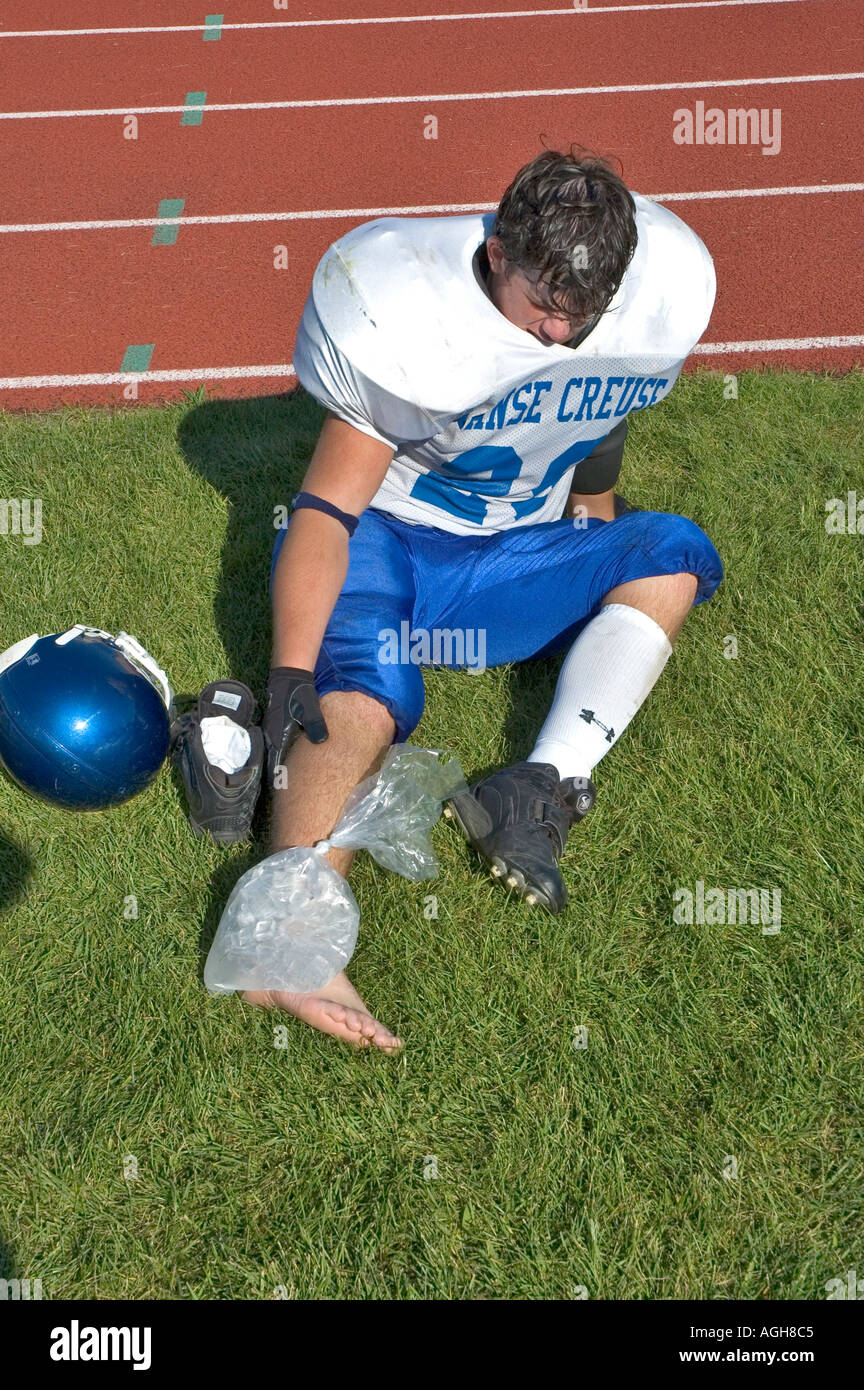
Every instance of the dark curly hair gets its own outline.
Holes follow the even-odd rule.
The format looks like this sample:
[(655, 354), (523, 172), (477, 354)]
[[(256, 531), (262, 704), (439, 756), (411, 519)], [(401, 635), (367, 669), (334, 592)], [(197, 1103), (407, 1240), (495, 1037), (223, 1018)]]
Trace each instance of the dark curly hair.
[(617, 290), (636, 248), (635, 203), (625, 184), (604, 159), (574, 145), (569, 154), (547, 149), (519, 170), (499, 203), (493, 234), (500, 239), (506, 260), (533, 279), (541, 296), (555, 311), (583, 319), (602, 313)]

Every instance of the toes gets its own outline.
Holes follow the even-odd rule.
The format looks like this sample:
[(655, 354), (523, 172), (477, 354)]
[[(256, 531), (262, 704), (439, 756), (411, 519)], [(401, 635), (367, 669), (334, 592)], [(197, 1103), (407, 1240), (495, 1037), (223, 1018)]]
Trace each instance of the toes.
[(363, 1048), (368, 1047), (372, 1041), (379, 1043), (379, 1035), (389, 1038), (389, 1034), (369, 1015), (346, 1006), (328, 1001), (326, 1005), (326, 1011), (331, 1021), (340, 1024), (348, 1040)]
[(369, 1015), (350, 1009), (346, 1009), (345, 1025), (359, 1035), (357, 1039), (359, 1046), (367, 1046), (373, 1044), (382, 1050), (388, 1051), (393, 1050), (402, 1046), (401, 1041), (393, 1035), (375, 1019)]
[[(331, 999), (323, 999), (317, 996), (272, 992), (267, 992), (268, 1005), (281, 1007), (323, 1032), (338, 1037), (360, 1049), (368, 1049), (372, 1044), (384, 1051), (391, 1052), (401, 1047), (402, 1043), (377, 1021), (364, 1011)], [(262, 996), (252, 997), (246, 994), (247, 1003), (264, 1003)]]
[(343, 1005), (334, 1001), (326, 1000), (321, 1001), (315, 1000), (316, 1005), (332, 1022), (342, 1024), (350, 1028), (354, 1027), (351, 1021), (354, 1012)]
[(344, 1027), (354, 1033), (358, 1033), (367, 1038), (371, 1038), (375, 1031), (375, 1024), (371, 1017), (347, 1006), (328, 1003), (327, 1008), (328, 1015), (335, 1021), (342, 1023)]

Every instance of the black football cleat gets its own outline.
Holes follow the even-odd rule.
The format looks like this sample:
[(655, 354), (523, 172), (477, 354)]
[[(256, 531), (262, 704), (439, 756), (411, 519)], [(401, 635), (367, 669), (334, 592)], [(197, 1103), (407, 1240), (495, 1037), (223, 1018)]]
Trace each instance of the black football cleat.
[[(171, 753), (184, 784), (190, 821), (196, 837), (207, 834), (218, 844), (232, 844), (244, 839), (249, 834), (261, 783), (264, 760), (264, 743), (261, 727), (252, 722), (257, 708), (255, 698), (247, 686), (236, 680), (227, 679), (211, 683), (203, 690), (193, 710), (180, 716), (171, 727)], [(201, 719), (224, 715), (248, 731), (251, 741), (251, 750), (245, 765), (230, 774), (208, 760), (203, 747)]]
[(492, 875), (523, 897), (528, 905), (541, 905), (557, 915), (567, 903), (567, 892), (558, 866), (571, 826), (584, 817), (594, 805), (597, 790), (589, 778), (571, 778), (561, 781), (554, 765), (526, 761), (500, 770), (449, 800), (443, 814), (456, 821), (471, 846), (488, 861)]

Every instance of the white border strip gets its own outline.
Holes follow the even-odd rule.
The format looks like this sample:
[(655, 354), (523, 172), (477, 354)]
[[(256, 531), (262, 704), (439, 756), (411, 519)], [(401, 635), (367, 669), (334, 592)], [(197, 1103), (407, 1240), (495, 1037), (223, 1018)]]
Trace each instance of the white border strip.
[(692, 354), (705, 355), (725, 355), (739, 353), (762, 352), (797, 351), (827, 348), (850, 348), (864, 346), (864, 334), (823, 337), (813, 337), (794, 339), (773, 339), (710, 343), (699, 343), (692, 350)]
[[(485, 213), (497, 210), (497, 203), (472, 203), (293, 211), (283, 212), (177, 216), (168, 218), (138, 218), (17, 224), (0, 224), (0, 234), (25, 232), (34, 233), (147, 228), (163, 226), (219, 225), (328, 220), (368, 219), (391, 216)], [(660, 203), (688, 201), (864, 192), (864, 182), (817, 185), (773, 187), (754, 189), (708, 190), (644, 195), (652, 201)]]
[(692, 201), (718, 199), (800, 195), (810, 195), (826, 193), (847, 193), (864, 191), (864, 183), (840, 183), (832, 184), (793, 186), (781, 186), (751, 189), (712, 190), (688, 192), (676, 192), (660, 194), (646, 195), (650, 200), (661, 203), (680, 201)]
[[(625, 13), (631, 11), (659, 11), (738, 7), (759, 4), (784, 4), (805, 3), (805, 0), (672, 0), (668, 3), (640, 3), (629, 5), (592, 5), (590, 1), (583, 6), (574, 4), (565, 9), (498, 11), (376, 17), (223, 23), (218, 27), (222, 30), (238, 30), (339, 27), (409, 23), (474, 21), (514, 18), (537, 18), (566, 16), (581, 14)], [(0, 32), (0, 38), (24, 38), (195, 32), (200, 34), (213, 27), (202, 24), (56, 30)]]
[(179, 382), (213, 380), (290, 377), (295, 375), (293, 364), (275, 364), (271, 365), (163, 370), (140, 372), (89, 373), (79, 374), (0, 378), (0, 389), (13, 390), (50, 387), (112, 385), (152, 382)]
[[(200, 382), (237, 379), (291, 377), (295, 375), (293, 364), (164, 370), (140, 373), (97, 373), (0, 378), (0, 390), (23, 390), (39, 388), (114, 385), (156, 382)], [(691, 351), (701, 355), (728, 355), (738, 353), (800, 351), (829, 348), (851, 348), (864, 346), (864, 334), (794, 339), (773, 339), (717, 343), (700, 343)]]
[(98, 117), (182, 113), (189, 111), (204, 113), (263, 110), (358, 107), (405, 104), (510, 100), (590, 95), (628, 94), (661, 91), (713, 90), (724, 87), (750, 87), (864, 80), (864, 72), (849, 72), (746, 78), (702, 80), (679, 82), (542, 89), (522, 89), (485, 92), (422, 94), (345, 98), (292, 100), (267, 102), (210, 103), (200, 106), (175, 105), (142, 107), (132, 105), (120, 108), (99, 108), (11, 112), (0, 112), (0, 120)]

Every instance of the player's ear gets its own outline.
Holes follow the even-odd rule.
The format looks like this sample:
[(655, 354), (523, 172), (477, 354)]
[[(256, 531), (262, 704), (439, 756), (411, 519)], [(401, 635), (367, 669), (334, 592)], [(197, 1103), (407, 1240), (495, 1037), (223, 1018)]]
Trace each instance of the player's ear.
[(497, 236), (491, 235), (486, 242), (486, 248), (490, 267), (493, 272), (497, 274), (502, 272), (505, 268), (507, 264), (506, 257), (504, 256), (502, 243)]

